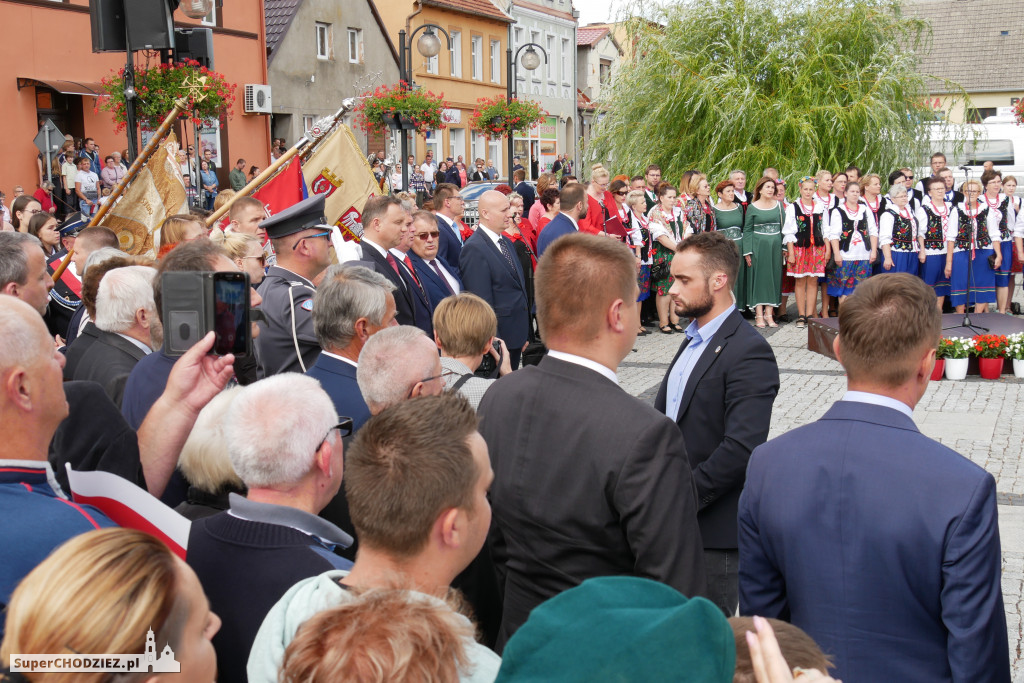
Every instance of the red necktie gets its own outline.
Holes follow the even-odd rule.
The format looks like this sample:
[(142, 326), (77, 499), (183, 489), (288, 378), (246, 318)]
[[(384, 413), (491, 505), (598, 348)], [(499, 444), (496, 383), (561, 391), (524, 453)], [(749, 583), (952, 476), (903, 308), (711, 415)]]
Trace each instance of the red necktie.
[(386, 252), (386, 259), (387, 263), (391, 266), (398, 275), (401, 276), (401, 272), (396, 260), (390, 252)]
[(455, 293), (453, 289), (439, 267), (436, 260), (431, 263), (433, 269), (441, 280), (450, 295), (454, 295)]
[(416, 284), (421, 287), (421, 285), (412, 263), (411, 259), (406, 255), (404, 259), (404, 263), (408, 268)]

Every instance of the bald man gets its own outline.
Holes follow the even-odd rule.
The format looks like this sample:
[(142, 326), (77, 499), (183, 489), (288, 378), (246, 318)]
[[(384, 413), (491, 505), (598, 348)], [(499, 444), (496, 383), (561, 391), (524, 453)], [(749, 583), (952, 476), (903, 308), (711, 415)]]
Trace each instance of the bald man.
[(489, 303), (496, 313), (498, 321), (498, 336), (505, 341), (513, 370), (518, 367), (522, 351), (528, 341), (529, 317), (524, 274), (510, 241), (502, 235), (510, 207), (507, 197), (498, 191), (491, 190), (482, 194), (478, 201), (479, 227), (465, 243), (460, 255), (460, 269), (465, 290), (476, 294)]

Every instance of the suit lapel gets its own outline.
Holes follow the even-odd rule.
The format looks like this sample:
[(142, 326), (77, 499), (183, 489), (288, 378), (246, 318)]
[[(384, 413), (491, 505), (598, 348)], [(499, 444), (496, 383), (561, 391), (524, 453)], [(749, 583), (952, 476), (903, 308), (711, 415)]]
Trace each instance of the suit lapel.
[(654, 407), (660, 412), (665, 413), (667, 405), (667, 389), (669, 376), (673, 368), (681, 355), (691, 340), (687, 337), (680, 346), (668, 367), (668, 369), (656, 396)]
[[(513, 264), (509, 264), (500, 248), (500, 246), (493, 241), (485, 237), (486, 241), (490, 244), (491, 248), (506, 271), (510, 273), (516, 282), (517, 286), (525, 291), (523, 281), (523, 276), (520, 269), (515, 267), (516, 261), (516, 256), (512, 253)], [(504, 239), (500, 235), (498, 239)]]
[(723, 323), (716, 334), (707, 342), (690, 374), (681, 399), (678, 413), (677, 420), (683, 417), (694, 394), (697, 384), (718, 358), (726, 347), (730, 338), (737, 328), (742, 319), (738, 311), (734, 311)]
[(364, 258), (369, 251), (369, 255), (379, 266), (379, 272), (393, 282), (400, 291), (411, 307), (413, 302), (409, 288), (405, 280), (400, 274), (395, 272), (384, 256), (372, 246), (363, 248)]

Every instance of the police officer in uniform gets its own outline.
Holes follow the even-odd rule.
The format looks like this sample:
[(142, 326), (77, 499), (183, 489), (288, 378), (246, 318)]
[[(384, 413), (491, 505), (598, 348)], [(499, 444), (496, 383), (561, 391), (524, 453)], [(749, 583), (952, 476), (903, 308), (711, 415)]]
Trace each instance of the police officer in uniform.
[[(70, 262), (50, 292), (50, 304), (44, 318), (51, 333), (66, 339), (70, 322), (81, 305), (81, 279)], [(62, 248), (47, 259), (47, 269), (50, 276), (59, 268), (69, 249), (73, 247), (75, 238), (78, 232), (88, 226), (79, 211), (69, 215), (58, 227)]]
[(282, 372), (303, 372), (313, 366), (321, 350), (314, 333), (312, 315), (315, 288), (313, 281), (331, 264), (331, 228), (325, 223), (325, 196), (314, 196), (298, 203), (259, 224), (265, 229), (277, 256), (276, 265), (270, 267), (258, 290), (262, 300), (261, 309), (264, 320), (259, 322), (260, 334), (255, 341), (259, 358), (262, 377), (270, 376)]

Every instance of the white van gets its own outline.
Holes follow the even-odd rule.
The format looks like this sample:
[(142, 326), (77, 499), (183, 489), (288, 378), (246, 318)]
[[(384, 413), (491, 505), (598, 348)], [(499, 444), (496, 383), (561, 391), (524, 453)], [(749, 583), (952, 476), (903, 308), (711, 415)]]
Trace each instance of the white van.
[[(984, 161), (992, 161), (995, 169), (1001, 172), (1004, 178), (1010, 174), (1018, 179), (1017, 196), (1024, 196), (1024, 129), (1013, 122), (1012, 116), (1001, 115), (987, 118), (985, 123), (975, 124), (932, 124), (930, 132), (929, 156), (936, 151), (946, 154), (947, 166), (953, 170), (956, 188), (968, 178), (980, 179)], [(918, 169), (918, 178), (924, 178), (932, 174), (926, 158), (924, 166)]]

